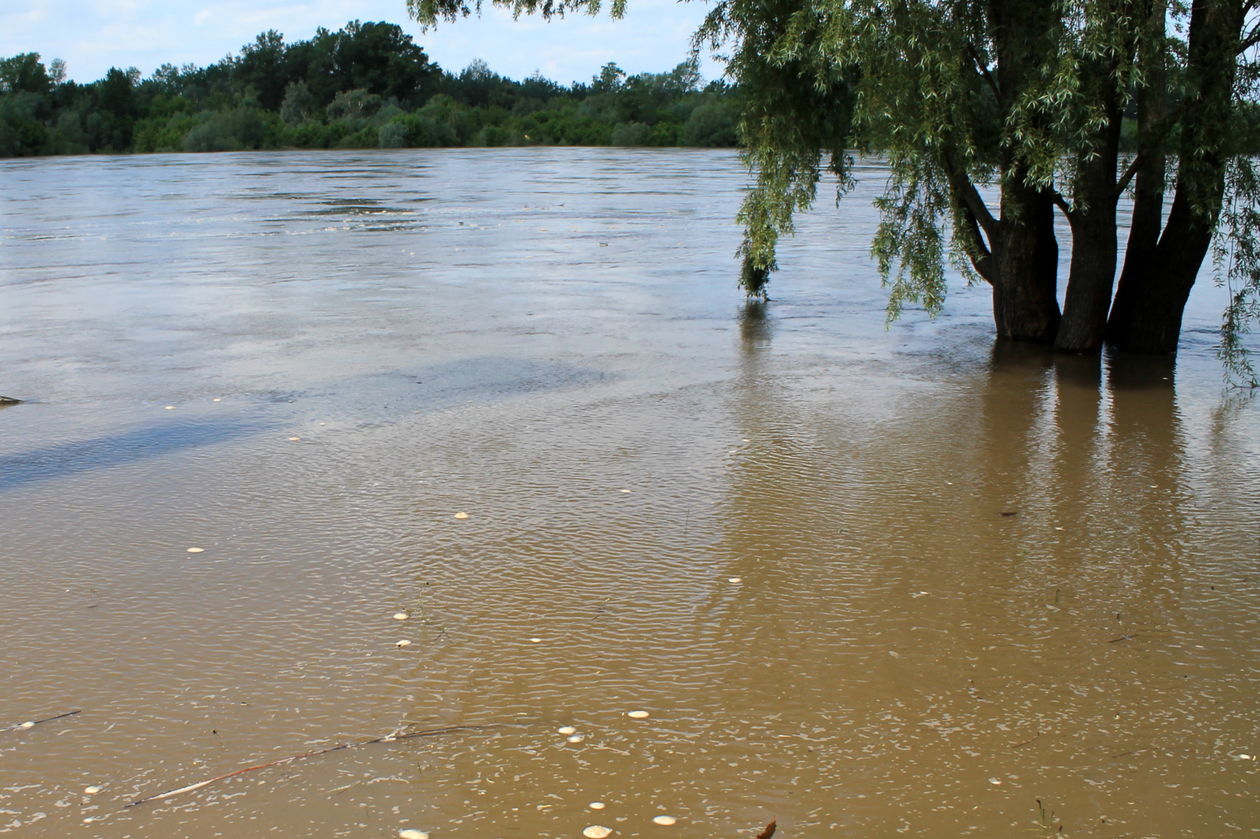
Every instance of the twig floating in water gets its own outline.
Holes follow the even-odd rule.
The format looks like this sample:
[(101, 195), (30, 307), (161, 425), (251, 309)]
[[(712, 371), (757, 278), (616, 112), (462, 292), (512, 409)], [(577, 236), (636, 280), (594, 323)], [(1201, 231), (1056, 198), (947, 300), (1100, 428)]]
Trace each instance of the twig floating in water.
[(151, 802), (165, 799), (200, 789), (220, 781), (251, 772), (283, 765), (305, 759), (323, 755), (357, 746), (411, 739), (429, 736), (435, 736), (462, 731), (482, 730), (492, 726), (486, 725), (453, 725), (444, 727), (405, 733), (394, 732), (390, 734), (363, 741), (345, 743), (235, 770), (231, 772), (188, 785), (141, 798), (128, 803), (125, 807), (132, 807)]
[(24, 722), (4, 729), (0, 729), (0, 731), (9, 731), (24, 730), (32, 728), (37, 725), (65, 718), (79, 714), (82, 710), (76, 710), (64, 713), (37, 720)]
[(771, 839), (777, 828), (777, 819), (772, 819), (766, 826), (762, 832), (757, 835), (756, 839)]
[(1039, 732), (1033, 737), (1025, 741), (1016, 744), (1011, 747), (1012, 749), (1016, 749), (1030, 744), (1034, 742), (1042, 736), (1045, 732)]

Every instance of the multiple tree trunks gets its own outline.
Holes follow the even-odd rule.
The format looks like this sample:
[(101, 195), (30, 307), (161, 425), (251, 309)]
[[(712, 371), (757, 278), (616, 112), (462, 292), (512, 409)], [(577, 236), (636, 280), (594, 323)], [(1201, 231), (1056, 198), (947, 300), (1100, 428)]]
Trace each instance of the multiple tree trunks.
[[(1219, 221), (1224, 194), (1228, 151), (1225, 146), (1245, 12), (1245, 0), (1197, 0), (1191, 5), (1185, 73), (1186, 92), (1180, 113), (1169, 114), (1165, 0), (1116, 1), (1145, 20), (1145, 30), (1120, 43), (1127, 48), (1090, 67), (1085, 76), (1098, 82), (1091, 94), (1106, 118), (1077, 150), (1071, 203), (1050, 189), (1032, 186), (1018, 151), (1004, 155), (1000, 221), (985, 228), (989, 247), (973, 259), (980, 274), (993, 285), (994, 319), (999, 337), (1052, 344), (1057, 351), (1096, 354), (1105, 341), (1120, 351), (1148, 354), (1176, 354), (1184, 308)], [(1048, 5), (994, 2), (988, 8), (996, 50), (999, 111), (1006, 113), (1044, 60), (1041, 42), (1058, 25)], [(1134, 200), (1130, 235), (1118, 284), (1117, 205), (1129, 180), (1120, 174), (1119, 143), (1125, 96), (1116, 71), (1123, 61), (1137, 61), (1144, 83), (1133, 93), (1138, 116), (1137, 153), (1132, 168)], [(1056, 298), (1057, 251), (1053, 230), (1053, 204), (1062, 209), (1072, 229), (1071, 266), (1061, 315)], [(1166, 222), (1162, 220), (1166, 197), (1166, 161), (1171, 151), (1177, 160), (1176, 188)], [(950, 178), (956, 201), (966, 203), (956, 178)]]
[[(1185, 305), (1209, 247), (1221, 210), (1225, 187), (1226, 150), (1223, 142), (1230, 116), (1240, 37), (1245, 21), (1245, 6), (1241, 0), (1196, 0), (1191, 9), (1186, 77), (1187, 87), (1178, 153), (1179, 168), (1176, 188), (1167, 222), (1153, 244), (1156, 214), (1162, 207), (1164, 172), (1152, 165), (1148, 173), (1149, 185), (1139, 182), (1133, 229), (1139, 238), (1131, 243), (1107, 328), (1107, 338), (1120, 349), (1138, 353), (1175, 354)], [(1163, 151), (1155, 139), (1149, 157)]]

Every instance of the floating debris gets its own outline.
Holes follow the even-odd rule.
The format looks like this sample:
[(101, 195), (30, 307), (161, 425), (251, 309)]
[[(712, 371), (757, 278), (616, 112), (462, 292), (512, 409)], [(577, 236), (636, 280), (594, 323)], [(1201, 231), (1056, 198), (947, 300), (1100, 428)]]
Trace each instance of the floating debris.
[(393, 619), (400, 621), (406, 621), (409, 617), (409, 613), (404, 611), (400, 611), (393, 614)]
[(777, 828), (777, 820), (772, 819), (766, 826), (761, 833), (759, 833), (756, 839), (771, 839)]
[(987, 780), (992, 785), (999, 786), (997, 785), (1002, 785), (1003, 781), (998, 778), (994, 777)]
[(567, 741), (574, 744), (582, 742), (585, 740), (585, 736), (580, 734), (573, 734), (567, 738)]
[(632, 490), (628, 489), (621, 489), (620, 492), (624, 494), (628, 494), (632, 493)]
[(604, 839), (612, 834), (613, 829), (600, 825), (593, 825), (586, 827), (581, 834), (588, 839)]
[(36, 720), (25, 721), (0, 730), (0, 732), (7, 731), (29, 730), (37, 725), (65, 718), (79, 714), (81, 710), (72, 711)]
[(194, 554), (204, 552), (205, 549), (200, 547), (188, 547), (185, 552)]
[(212, 399), (212, 402), (219, 403), (217, 402), (221, 402), (221, 398), (217, 397), (216, 397)]
[(99, 793), (103, 789), (99, 786), (92, 785), (85, 788), (83, 792), (87, 795), (94, 795)]
[(575, 726), (570, 726), (566, 725), (559, 728), (558, 733), (565, 735), (571, 735), (577, 732)]
[(529, 642), (534, 644), (541, 643), (543, 639), (538, 637), (532, 637), (528, 639)]
[(669, 826), (676, 824), (677, 820), (676, 818), (668, 815), (658, 815), (653, 818), (653, 822), (658, 825)]
[(465, 512), (458, 512), (454, 514), (454, 518), (462, 520), (469, 518), (469, 514)]
[(412, 643), (412, 641), (406, 639), (403, 639), (396, 642), (396, 647), (401, 648), (409, 647)]
[(649, 711), (639, 710), (627, 712), (626, 716), (633, 719), (647, 719), (650, 715)]
[(416, 829), (402, 829), (399, 833), (400, 839), (429, 839), (429, 834), (423, 831)]
[(598, 801), (592, 801), (587, 805), (590, 809), (595, 810), (603, 810), (606, 806), (604, 802)]
[(734, 576), (736, 577), (729, 577), (727, 582), (734, 584), (738, 584), (742, 582), (742, 577)]
[(302, 438), (299, 436), (291, 436), (287, 439), (290, 441), (300, 441)]
[(172, 405), (167, 405), (163, 407), (166, 410), (174, 410), (176, 406)]

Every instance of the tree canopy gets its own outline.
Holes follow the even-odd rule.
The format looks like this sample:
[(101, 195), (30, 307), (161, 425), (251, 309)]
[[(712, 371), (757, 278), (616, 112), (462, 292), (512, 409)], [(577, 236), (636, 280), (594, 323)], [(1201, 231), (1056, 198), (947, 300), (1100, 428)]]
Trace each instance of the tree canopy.
[[(891, 172), (872, 246), (890, 293), (890, 316), (911, 302), (936, 312), (945, 300), (945, 267), (952, 263), (971, 279), (992, 286), (996, 332), (1007, 338), (1051, 343), (1066, 352), (1097, 352), (1106, 340), (1121, 351), (1175, 353), (1186, 299), (1206, 259), (1232, 296), (1223, 324), (1222, 355), (1235, 365), (1245, 364), (1240, 335), (1260, 314), (1260, 184), (1253, 160), (1260, 123), (1257, 0), (718, 0), (696, 40), (728, 51), (728, 73), (743, 93), (741, 131), (757, 181), (739, 216), (746, 228), (742, 283), (748, 294), (765, 296), (779, 238), (792, 231), (793, 215), (814, 202), (821, 176), (830, 169), (847, 188), (851, 149), (876, 150), (887, 156)], [(597, 12), (600, 0), (495, 0), (519, 13)], [(421, 22), (458, 18), (479, 9), (460, 0), (407, 0)], [(1067, 219), (1071, 232), (1070, 268), (1060, 278), (1055, 214)], [(1122, 202), (1132, 199), (1127, 242), (1120, 248)], [(621, 14), (625, 0), (614, 0), (610, 11)]]

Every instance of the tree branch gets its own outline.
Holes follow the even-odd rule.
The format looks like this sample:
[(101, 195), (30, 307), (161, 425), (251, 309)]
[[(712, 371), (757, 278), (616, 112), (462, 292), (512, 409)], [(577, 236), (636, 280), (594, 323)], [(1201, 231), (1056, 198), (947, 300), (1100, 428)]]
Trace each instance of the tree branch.
[(1053, 203), (1060, 209), (1069, 220), (1073, 217), (1074, 212), (1071, 206), (1059, 191), (1055, 190), (1051, 190)]
[(1248, 37), (1241, 41), (1238, 51), (1240, 55), (1260, 43), (1260, 26), (1257, 26)]
[(967, 239), (969, 244), (969, 256), (973, 266), (981, 277), (992, 286), (995, 272), (991, 251), (986, 245), (976, 218), (966, 206), (960, 205), (959, 210), (966, 224), (961, 231)]
[(996, 269), (993, 263), (992, 251), (987, 243), (995, 242), (998, 231), (998, 222), (988, 208), (964, 168), (958, 165), (952, 153), (948, 150), (941, 152), (941, 163), (949, 181), (950, 195), (962, 223), (958, 232), (966, 239), (968, 256), (980, 277), (992, 285), (995, 280)]
[(955, 162), (953, 154), (947, 151), (941, 154), (943, 166), (949, 180), (951, 191), (957, 200), (991, 241), (995, 238), (997, 231), (997, 222), (965, 170)]
[(1124, 192), (1141, 167), (1145, 162), (1145, 157), (1141, 154), (1137, 154), (1131, 161), (1122, 174), (1116, 185), (1116, 193), (1117, 197)]
[(973, 43), (968, 42), (967, 47), (971, 58), (976, 68), (979, 72), (981, 76), (987, 83), (997, 100), (1001, 100), (1000, 90), (996, 80), (983, 61), (982, 57)]

